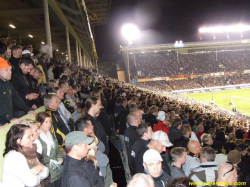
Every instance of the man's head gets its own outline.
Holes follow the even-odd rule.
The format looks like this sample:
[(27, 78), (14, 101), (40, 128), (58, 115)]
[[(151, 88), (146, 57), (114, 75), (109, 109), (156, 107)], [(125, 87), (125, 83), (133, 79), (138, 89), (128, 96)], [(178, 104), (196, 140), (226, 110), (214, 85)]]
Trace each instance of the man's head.
[(6, 60), (1, 57), (0, 58), (0, 77), (3, 81), (7, 81), (11, 79), (12, 70), (12, 66), (10, 66)]
[(226, 164), (222, 164), (218, 169), (218, 175), (217, 182), (225, 182), (229, 183), (229, 182), (233, 184), (236, 182), (237, 182), (237, 170), (233, 165), (229, 163), (224, 163)]
[(90, 148), (89, 144), (92, 142), (93, 142), (94, 138), (92, 137), (88, 137), (84, 132), (80, 131), (73, 131), (66, 135), (65, 140), (65, 150), (67, 154), (68, 155), (73, 158), (80, 160), (86, 157)]
[(30, 74), (34, 77), (33, 78), (37, 80), (38, 79), (40, 79), (43, 74), (43, 72), (39, 67), (35, 67), (31, 70)]
[(212, 145), (213, 145), (213, 140), (210, 134), (205, 133), (204, 134), (203, 133), (201, 137), (201, 141), (203, 144)]
[(244, 157), (247, 153), (247, 149), (248, 151), (249, 146), (245, 144), (239, 144), (237, 147), (237, 149)]
[(138, 109), (137, 109), (131, 113), (135, 115), (136, 115), (138, 120), (138, 124), (139, 122), (138, 126), (140, 124), (142, 123), (142, 111)]
[(100, 101), (98, 97), (88, 97), (86, 101), (85, 102), (85, 106), (89, 114), (90, 112), (92, 116), (93, 114), (93, 117), (95, 117), (99, 116), (100, 112), (100, 110), (102, 107), (101, 101)]
[(7, 47), (7, 50), (4, 56), (5, 56), (5, 58), (9, 60), (11, 57), (11, 48), (9, 47)]
[(59, 107), (60, 103), (60, 101), (57, 96), (56, 94), (48, 94), (44, 100), (44, 104), (45, 108), (49, 108), (53, 109), (57, 111)]
[(143, 187), (141, 186), (146, 187), (155, 187), (154, 182), (151, 176), (148, 175), (143, 173), (137, 173), (139, 174), (135, 174), (130, 180), (127, 185), (127, 187)]
[(201, 146), (199, 142), (194, 140), (190, 141), (189, 141), (187, 146), (189, 151), (193, 153), (194, 154), (200, 154), (202, 146), (201, 148)]
[(22, 54), (22, 50), (20, 46), (16, 45), (11, 48), (11, 52), (12, 56), (14, 56), (16, 58), (20, 58)]
[(38, 59), (41, 58), (42, 54), (41, 51), (37, 50), (35, 51), (34, 52), (34, 57)]
[(181, 134), (185, 137), (190, 138), (191, 136), (191, 126), (187, 124), (180, 127), (182, 128), (179, 130), (181, 130)]
[(157, 150), (160, 154), (161, 153), (164, 151), (166, 151), (166, 147), (170, 147), (174, 145), (169, 141), (168, 135), (164, 132), (162, 131), (157, 131), (153, 133), (151, 141), (149, 143), (150, 148)]
[(187, 157), (186, 148), (182, 147), (174, 147), (171, 151), (171, 157), (173, 162), (177, 162), (183, 164), (186, 162)]
[(32, 53), (33, 52), (33, 48), (32, 44), (27, 44), (26, 49), (30, 51)]
[(155, 116), (157, 116), (158, 112), (158, 110), (156, 106), (152, 106), (151, 108), (150, 106), (149, 113)]
[(166, 119), (166, 115), (164, 111), (159, 111), (156, 118), (158, 121), (164, 122)]
[(23, 57), (25, 58), (22, 58), (20, 66), (21, 70), (22, 70), (23, 74), (27, 74), (30, 73), (34, 66), (34, 63), (32, 59), (28, 57)]
[(163, 161), (161, 156), (159, 152), (154, 149), (150, 149), (146, 151), (143, 156), (143, 165), (144, 167), (151, 176), (155, 178), (160, 176), (160, 175), (162, 171), (162, 161)]
[(140, 119), (139, 118), (135, 113), (132, 113), (128, 115), (126, 119), (127, 119), (127, 122), (129, 125), (138, 127), (140, 123)]
[(142, 139), (149, 140), (153, 137), (152, 136), (153, 133), (151, 125), (148, 123), (143, 123), (141, 124), (140, 124), (136, 130), (138, 134)]
[(228, 158), (227, 156), (228, 161), (236, 165), (240, 163), (241, 161), (241, 153), (240, 152), (236, 150), (233, 150), (228, 153)]
[(175, 118), (173, 122), (172, 123), (172, 127), (180, 129), (182, 125), (182, 120), (179, 118)]
[(200, 156), (200, 160), (201, 164), (203, 162), (213, 162), (215, 159), (216, 154), (213, 148), (209, 147), (203, 147), (201, 150)]
[(61, 88), (61, 89), (65, 94), (68, 93), (69, 89), (69, 85), (67, 81), (63, 80), (60, 80), (59, 84), (59, 88)]
[(85, 117), (81, 118), (79, 118), (76, 122), (76, 124), (75, 124), (78, 130), (78, 131), (82, 131), (88, 136), (92, 136), (92, 138), (95, 134), (94, 133), (94, 125), (93, 127), (92, 123), (89, 118)]

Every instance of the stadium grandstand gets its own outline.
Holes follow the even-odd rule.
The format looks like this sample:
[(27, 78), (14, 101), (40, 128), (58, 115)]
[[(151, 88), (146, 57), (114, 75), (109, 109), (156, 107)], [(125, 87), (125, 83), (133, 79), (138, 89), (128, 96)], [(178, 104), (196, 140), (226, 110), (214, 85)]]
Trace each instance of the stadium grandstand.
[[(237, 39), (229, 39), (228, 31), (239, 29), (250, 30), (249, 26), (201, 28), (196, 30), (204, 39), (206, 31), (213, 34), (214, 41), (185, 42), (180, 40), (173, 43), (145, 45), (134, 44), (132, 40), (138, 35), (138, 30), (127, 38), (128, 44), (116, 48), (117, 60), (100, 62), (95, 29), (99, 26), (107, 25), (110, 20), (111, 0), (9, 0), (1, 2), (0, 18), (0, 187), (121, 187), (137, 187), (136, 183), (142, 182), (139, 187), (150, 187), (197, 186), (216, 186), (233, 183), (235, 186), (250, 187), (249, 155), (250, 135), (250, 40), (241, 33)], [(216, 40), (215, 32), (227, 32), (227, 40)], [(111, 5), (117, 6), (118, 1)]]

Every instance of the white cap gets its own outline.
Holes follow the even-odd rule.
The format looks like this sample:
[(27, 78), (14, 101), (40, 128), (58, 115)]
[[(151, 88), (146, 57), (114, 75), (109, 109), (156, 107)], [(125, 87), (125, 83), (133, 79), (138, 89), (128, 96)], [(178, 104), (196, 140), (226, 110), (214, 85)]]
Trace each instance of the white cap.
[(22, 55), (26, 54), (30, 54), (31, 56), (35, 55), (28, 50), (23, 50), (22, 53)]
[(163, 160), (159, 152), (154, 149), (150, 149), (146, 151), (143, 156), (143, 163), (149, 164), (159, 161), (163, 161)]
[(174, 145), (169, 141), (169, 140), (168, 136), (165, 132), (160, 130), (161, 131), (157, 131), (153, 133), (152, 138), (153, 140), (157, 140), (158, 141), (167, 147), (170, 147)]
[(158, 121), (164, 121), (166, 117), (165, 114), (165, 112), (163, 111), (159, 111), (156, 118), (157, 118)]

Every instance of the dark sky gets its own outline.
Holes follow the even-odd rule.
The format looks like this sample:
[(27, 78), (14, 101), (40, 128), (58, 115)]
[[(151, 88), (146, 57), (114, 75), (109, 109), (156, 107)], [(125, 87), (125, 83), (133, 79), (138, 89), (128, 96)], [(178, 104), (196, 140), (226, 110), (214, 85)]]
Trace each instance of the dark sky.
[[(97, 51), (99, 57), (101, 61), (106, 61), (112, 57), (116, 57), (120, 45), (126, 46), (126, 41), (121, 34), (121, 28), (124, 23), (132, 23), (138, 26), (141, 32), (141, 37), (133, 45), (173, 43), (177, 40), (181, 40), (184, 42), (194, 42), (199, 41), (198, 32), (198, 28), (206, 26), (226, 26), (241, 23), (250, 25), (250, 0), (112, 0), (110, 14), (110, 18), (108, 24), (101, 26), (95, 27), (95, 35)], [(240, 39), (240, 33), (231, 33), (229, 38), (236, 39)], [(213, 40), (212, 34), (207, 34), (203, 36), (203, 40)], [(217, 40), (225, 40), (227, 35), (222, 33), (217, 36)], [(250, 31), (243, 33), (244, 38), (250, 38)]]

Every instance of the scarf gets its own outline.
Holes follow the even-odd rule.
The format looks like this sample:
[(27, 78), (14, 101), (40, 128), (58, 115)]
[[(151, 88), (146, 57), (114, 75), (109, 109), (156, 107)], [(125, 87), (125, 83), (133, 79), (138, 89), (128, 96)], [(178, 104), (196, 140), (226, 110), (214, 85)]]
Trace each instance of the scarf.
[(46, 134), (42, 132), (40, 134), (40, 138), (46, 143), (47, 147), (47, 156), (51, 156), (50, 155), (51, 148), (54, 148), (55, 146), (55, 144), (53, 140), (52, 134), (48, 131), (47, 134)]
[(199, 154), (195, 154), (189, 151), (187, 151), (187, 155), (191, 156), (192, 157), (200, 158), (200, 155)]
[[(19, 147), (17, 151), (23, 154), (25, 157), (27, 161), (28, 165), (30, 169), (38, 165), (39, 163), (39, 161), (38, 161), (36, 152), (37, 148), (36, 143), (35, 145), (34, 143), (32, 148), (21, 147), (23, 148)], [(41, 184), (40, 184), (35, 187), (41, 187)]]

